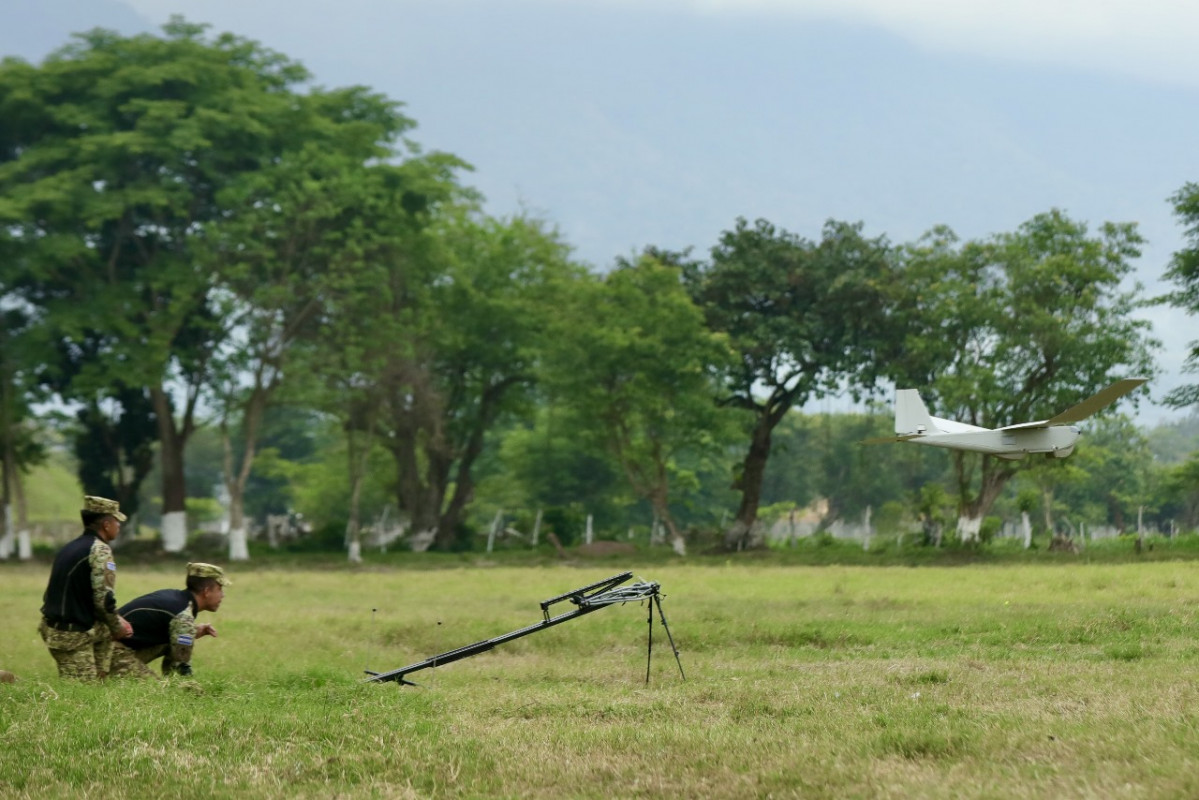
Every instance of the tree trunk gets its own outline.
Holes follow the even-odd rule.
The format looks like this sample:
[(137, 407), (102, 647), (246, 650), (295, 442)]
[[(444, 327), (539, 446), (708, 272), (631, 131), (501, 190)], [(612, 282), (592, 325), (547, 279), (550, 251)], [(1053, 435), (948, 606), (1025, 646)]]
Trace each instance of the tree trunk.
[(12, 505), (13, 493), (12, 489), (15, 479), (16, 465), (12, 447), (9, 442), (10, 430), (6, 429), (0, 432), (6, 438), (0, 452), (0, 509), (3, 513), (3, 532), (0, 536), (0, 559), (6, 560), (11, 557), (15, 542), (15, 531)]
[(1031, 525), (1029, 515), (1027, 511), (1023, 511), (1021, 514), (1021, 520), (1023, 535), (1024, 549), (1030, 549), (1031, 545)]
[[(477, 418), (466, 440), (457, 455), (457, 467), (454, 484), (454, 492), (439, 521), (438, 546), (443, 549), (457, 538), (459, 525), (464, 516), (466, 506), (474, 496), (473, 465), (483, 451), (486, 432), (495, 420), (500, 401), (504, 393), (517, 382), (511, 377), (487, 388), (482, 395)], [(442, 490), (438, 496), (439, 507), (443, 501), (445, 489), (448, 485), (449, 471), (454, 459), (448, 445), (443, 445), (443, 452), (438, 453), (444, 470), (432, 476), (439, 481)], [(437, 461), (430, 456), (431, 469)]]
[(3, 506), (3, 532), (0, 536), (0, 560), (8, 560), (12, 555), (14, 544), (14, 538), (12, 522), (12, 513), (10, 504), (5, 503)]
[(160, 450), (160, 461), (162, 469), (162, 537), (163, 549), (167, 552), (177, 553), (183, 551), (187, 542), (186, 504), (186, 487), (184, 469), (184, 449), (192, 428), (190, 404), (180, 428), (175, 424), (172, 406), (169, 396), (162, 387), (155, 387), (150, 390), (159, 430)]
[(236, 495), (231, 494), (229, 509), (229, 532), (228, 536), (229, 556), (230, 561), (244, 561), (249, 560), (248, 545), (248, 534), (244, 511), (244, 492)]
[(1007, 482), (1015, 473), (1011, 468), (997, 466), (998, 461), (990, 456), (982, 455), (980, 486), (977, 495), (971, 500), (966, 499), (969, 481), (968, 454), (961, 452), (957, 452), (954, 459), (955, 469), (959, 486), (959, 517), (957, 527), (960, 543), (967, 544), (977, 542), (980, 538), (982, 521), (1002, 491)]
[(679, 530), (668, 510), (664, 506), (657, 509), (659, 517), (666, 528), (671, 546), (675, 553), (680, 556), (686, 556), (686, 542), (684, 537)]
[[(361, 563), (361, 538), (360, 505), (361, 490), (364, 476), (360, 472), (351, 475), (351, 492), (349, 514), (346, 535), (347, 540), (348, 560), (352, 563)], [(353, 460), (353, 453), (350, 458)]]
[(406, 424), (398, 424), (393, 428), (397, 433), (388, 448), (394, 457), (397, 470), (397, 506), (408, 515), (410, 521), (411, 539), (415, 549), (425, 549), (433, 539), (440, 539), (439, 514), (441, 495), (422, 479), (420, 460), (417, 455), (417, 431)]
[(770, 451), (773, 426), (771, 415), (761, 415), (754, 431), (749, 451), (744, 460), (741, 476), (737, 483), (742, 492), (740, 506), (732, 525), (725, 534), (724, 545), (726, 550), (737, 551), (761, 546), (763, 537), (755, 531), (756, 517), (760, 503), (763, 479)]
[(28, 522), (28, 510), (21, 471), (14, 471), (13, 491), (16, 507), (16, 536), (18, 559), (22, 561), (28, 561), (32, 559), (32, 550), (31, 535)]

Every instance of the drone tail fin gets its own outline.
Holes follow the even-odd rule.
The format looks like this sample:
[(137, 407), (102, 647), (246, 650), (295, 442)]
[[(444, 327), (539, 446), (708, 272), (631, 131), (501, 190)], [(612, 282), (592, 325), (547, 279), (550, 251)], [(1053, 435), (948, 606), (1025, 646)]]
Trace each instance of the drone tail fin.
[(927, 433), (935, 433), (939, 431), (919, 394), (918, 390), (912, 389), (900, 389), (896, 391), (895, 410), (895, 433), (902, 436), (907, 435), (919, 435)]

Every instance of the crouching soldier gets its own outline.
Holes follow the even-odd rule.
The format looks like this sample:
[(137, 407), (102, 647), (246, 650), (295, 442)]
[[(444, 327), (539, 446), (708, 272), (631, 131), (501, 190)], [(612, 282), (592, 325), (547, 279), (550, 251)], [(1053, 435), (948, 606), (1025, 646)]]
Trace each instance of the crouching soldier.
[(211, 624), (195, 622), (200, 611), (217, 612), (223, 599), (225, 587), (232, 584), (219, 566), (203, 563), (188, 563), (185, 589), (163, 589), (138, 597), (120, 608), (120, 614), (133, 625), (134, 635), (114, 644), (110, 676), (116, 677), (154, 678), (147, 665), (159, 657), (163, 659), (161, 669), (164, 676), (178, 675), (186, 677), (192, 675), (192, 653), (195, 640), (207, 635), (217, 637), (217, 632)]
[(128, 623), (118, 615), (115, 597), (116, 567), (109, 544), (119, 535), (121, 523), (127, 521), (116, 500), (86, 495), (81, 515), (85, 531), (57, 552), (44, 598), (39, 633), (57, 664), (60, 677), (85, 681), (94, 681), (109, 672), (113, 640), (128, 637), (132, 632)]

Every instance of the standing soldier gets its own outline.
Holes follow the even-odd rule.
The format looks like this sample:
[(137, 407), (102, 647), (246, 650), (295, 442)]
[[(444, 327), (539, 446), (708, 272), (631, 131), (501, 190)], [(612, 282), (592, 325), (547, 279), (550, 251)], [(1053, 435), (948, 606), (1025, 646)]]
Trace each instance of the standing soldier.
[(85, 530), (81, 535), (64, 546), (56, 556), (44, 598), (39, 632), (57, 664), (60, 677), (88, 681), (104, 678), (109, 670), (113, 641), (132, 635), (132, 627), (117, 612), (115, 596), (116, 567), (109, 544), (120, 533), (120, 524), (126, 520), (116, 501), (94, 496), (85, 496), (81, 517)]
[(163, 676), (175, 675), (192, 676), (191, 660), (194, 641), (206, 635), (217, 636), (216, 630), (208, 623), (196, 623), (195, 619), (200, 611), (217, 612), (224, 596), (224, 588), (232, 584), (221, 568), (208, 563), (188, 563), (185, 589), (162, 589), (135, 599), (120, 608), (120, 614), (135, 625), (136, 634), (114, 645), (111, 673), (112, 677), (152, 678), (153, 674), (146, 665), (161, 656)]

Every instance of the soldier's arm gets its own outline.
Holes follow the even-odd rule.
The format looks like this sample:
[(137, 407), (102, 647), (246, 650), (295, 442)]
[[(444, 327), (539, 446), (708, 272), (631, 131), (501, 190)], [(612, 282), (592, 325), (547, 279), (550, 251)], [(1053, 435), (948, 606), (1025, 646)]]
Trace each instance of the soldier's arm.
[(183, 611), (172, 619), (169, 628), (169, 644), (168, 652), (163, 656), (162, 671), (164, 676), (175, 674), (186, 676), (192, 675), (191, 661), (194, 642), (196, 635), (196, 624), (194, 618), (188, 611)]
[(115, 596), (116, 566), (109, 546), (98, 539), (93, 545), (89, 554), (89, 562), (96, 617), (106, 625), (114, 637), (123, 638), (128, 635), (127, 625), (117, 612), (117, 606)]

